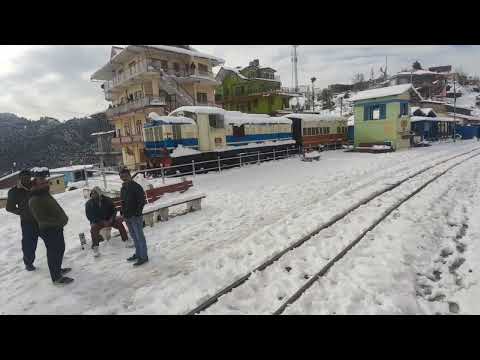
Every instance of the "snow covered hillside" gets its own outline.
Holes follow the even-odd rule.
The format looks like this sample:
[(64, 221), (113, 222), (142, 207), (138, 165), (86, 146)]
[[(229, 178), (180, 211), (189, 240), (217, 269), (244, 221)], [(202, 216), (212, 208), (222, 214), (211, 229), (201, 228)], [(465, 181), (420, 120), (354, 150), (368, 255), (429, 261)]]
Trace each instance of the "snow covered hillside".
[[(124, 261), (133, 251), (124, 247), (119, 238), (101, 244), (102, 257), (94, 259), (89, 250), (81, 250), (78, 235), (82, 231), (88, 234), (89, 225), (84, 215), (85, 200), (81, 189), (55, 195), (71, 219), (64, 231), (67, 245), (64, 264), (73, 268), (71, 275), (76, 281), (64, 289), (52, 286), (48, 273), (43, 242), (39, 240), (36, 263), (38, 270), (33, 273), (25, 272), (21, 258), (20, 227), (18, 218), (0, 209), (0, 230), (4, 237), (0, 245), (0, 313), (8, 314), (182, 314), (281, 250), (356, 202), (384, 187), (399, 177), (404, 177), (440, 160), (480, 147), (477, 141), (464, 141), (383, 154), (365, 154), (337, 151), (323, 152), (319, 162), (302, 162), (298, 157), (193, 177), (194, 188), (208, 195), (202, 210), (173, 218), (145, 230), (151, 262), (139, 269)], [(324, 279), (288, 310), (292, 313), (419, 313), (448, 312), (448, 307), (458, 306), (460, 313), (480, 313), (480, 309), (472, 299), (480, 290), (480, 260), (476, 251), (479, 229), (473, 221), (477, 205), (480, 164), (478, 158), (465, 163), (414, 198), (369, 235), (369, 241), (362, 242)], [(258, 279), (259, 288), (249, 287), (231, 292), (229, 306), (217, 307), (217, 313), (268, 313), (264, 299), (270, 296), (275, 300), (289, 295), (293, 282), (272, 281), (278, 273), (273, 271)], [(441, 280), (428, 282), (419, 274), (430, 275), (437, 267), (442, 273)], [(465, 246), (462, 254), (457, 251), (455, 241), (459, 229), (463, 229), (460, 240)], [(363, 223), (361, 218), (344, 226), (354, 232)], [(452, 253), (444, 258), (446, 263), (436, 262), (445, 247)], [(318, 266), (314, 257), (308, 257), (310, 268)], [(427, 299), (438, 294), (442, 300), (433, 303)], [(431, 289), (431, 295), (427, 294), (418, 289)], [(318, 287), (329, 287), (326, 292)]]

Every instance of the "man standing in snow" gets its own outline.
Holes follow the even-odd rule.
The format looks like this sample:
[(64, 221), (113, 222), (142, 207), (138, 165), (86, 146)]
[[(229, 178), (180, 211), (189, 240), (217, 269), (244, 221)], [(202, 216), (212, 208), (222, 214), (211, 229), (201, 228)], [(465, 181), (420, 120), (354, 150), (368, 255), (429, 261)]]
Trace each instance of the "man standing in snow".
[(36, 177), (32, 183), (32, 187), (31, 196), (29, 200), (29, 207), (31, 212), (39, 227), (39, 235), (44, 241), (47, 251), (47, 261), (52, 281), (55, 285), (62, 286), (73, 282), (73, 279), (63, 275), (71, 271), (71, 268), (61, 268), (65, 249), (65, 244), (63, 230), (68, 221), (68, 218), (64, 211), (58, 203), (49, 192), (50, 188), (48, 180), (43, 177)]
[(142, 187), (132, 179), (131, 175), (128, 169), (124, 168), (119, 174), (121, 179), (123, 182), (121, 190), (122, 210), (122, 214), (125, 219), (131, 236), (135, 245), (136, 252), (126, 261), (136, 261), (133, 266), (139, 266), (149, 261), (148, 260), (147, 245), (143, 230), (143, 209), (146, 203), (145, 193)]
[(31, 213), (28, 206), (28, 202), (31, 191), (31, 174), (29, 170), (22, 170), (19, 175), (19, 180), (16, 186), (9, 190), (6, 207), (6, 211), (20, 216), (22, 235), (22, 244), (23, 260), (27, 271), (33, 271), (36, 269), (34, 265), (35, 255), (38, 239), (38, 226)]
[(128, 236), (121, 219), (116, 217), (116, 211), (112, 199), (102, 195), (102, 190), (98, 187), (94, 187), (91, 192), (90, 197), (85, 206), (86, 215), (91, 225), (92, 248), (95, 256), (99, 255), (100, 230), (107, 227), (112, 227), (118, 230), (120, 233), (122, 241), (127, 242), (127, 246), (130, 247), (128, 243)]

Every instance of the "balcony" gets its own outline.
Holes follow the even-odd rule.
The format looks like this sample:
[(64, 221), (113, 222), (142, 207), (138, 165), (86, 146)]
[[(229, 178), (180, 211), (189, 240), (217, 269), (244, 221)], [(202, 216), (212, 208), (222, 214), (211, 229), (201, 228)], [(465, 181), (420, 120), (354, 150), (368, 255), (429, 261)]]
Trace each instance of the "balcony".
[(167, 104), (165, 98), (161, 97), (146, 97), (138, 99), (126, 103), (109, 108), (106, 112), (107, 118), (111, 118), (115, 116), (132, 112), (136, 110), (142, 109), (149, 106), (166, 106)]
[(141, 81), (144, 76), (151, 76), (155, 74), (159, 75), (162, 73), (177, 77), (179, 82), (206, 81), (216, 83), (215, 77), (212, 71), (201, 71), (196, 68), (194, 70), (182, 68), (175, 69), (163, 67), (160, 61), (144, 60), (145, 61), (138, 62), (132, 67), (120, 74), (116, 74), (112, 80), (104, 83), (104, 90), (107, 98), (107, 92), (108, 93), (116, 90), (120, 91), (124, 88)]
[(112, 146), (117, 147), (124, 145), (143, 143), (143, 139), (142, 135), (128, 135), (126, 136), (116, 137), (112, 138)]

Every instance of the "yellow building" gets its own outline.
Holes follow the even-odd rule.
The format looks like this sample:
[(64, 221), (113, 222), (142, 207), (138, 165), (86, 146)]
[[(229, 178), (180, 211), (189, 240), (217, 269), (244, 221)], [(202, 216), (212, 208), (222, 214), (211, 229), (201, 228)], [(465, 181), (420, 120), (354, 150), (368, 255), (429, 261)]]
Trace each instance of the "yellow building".
[(105, 93), (105, 99), (112, 103), (106, 113), (107, 117), (115, 126), (115, 136), (112, 140), (112, 146), (122, 151), (123, 164), (132, 169), (144, 168), (146, 164), (144, 149), (143, 127), (148, 120), (148, 114), (153, 111), (161, 115), (166, 114), (181, 106), (198, 105), (215, 106), (215, 97), (214, 90), (218, 83), (213, 75), (212, 68), (224, 63), (223, 59), (199, 52), (187, 45), (131, 45), (124, 48), (112, 47), (110, 61), (99, 70), (92, 75), (91, 79), (103, 81), (102, 87)]

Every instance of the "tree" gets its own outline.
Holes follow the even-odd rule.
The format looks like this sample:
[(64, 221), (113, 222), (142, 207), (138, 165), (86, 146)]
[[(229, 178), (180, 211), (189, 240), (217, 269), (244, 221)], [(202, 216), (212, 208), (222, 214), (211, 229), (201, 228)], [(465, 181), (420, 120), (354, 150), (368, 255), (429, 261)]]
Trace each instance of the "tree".
[(346, 99), (350, 98), (350, 91), (349, 93), (348, 89), (344, 96), (344, 99)]
[(322, 105), (322, 109), (324, 110), (328, 109), (329, 110), (333, 109), (335, 106), (334, 102), (333, 101), (333, 96), (330, 90), (326, 89), (323, 89), (321, 93)]
[(419, 61), (418, 60), (416, 61), (412, 64), (412, 68), (415, 70), (422, 70), (422, 67)]
[(368, 84), (365, 80), (364, 75), (361, 73), (356, 73), (353, 77), (352, 81), (353, 85), (353, 90), (356, 91), (360, 91), (364, 90), (368, 88)]
[(464, 69), (459, 68), (456, 72), (456, 78), (459, 84), (462, 85), (466, 85), (467, 83), (468, 77), (467, 73), (462, 70)]

